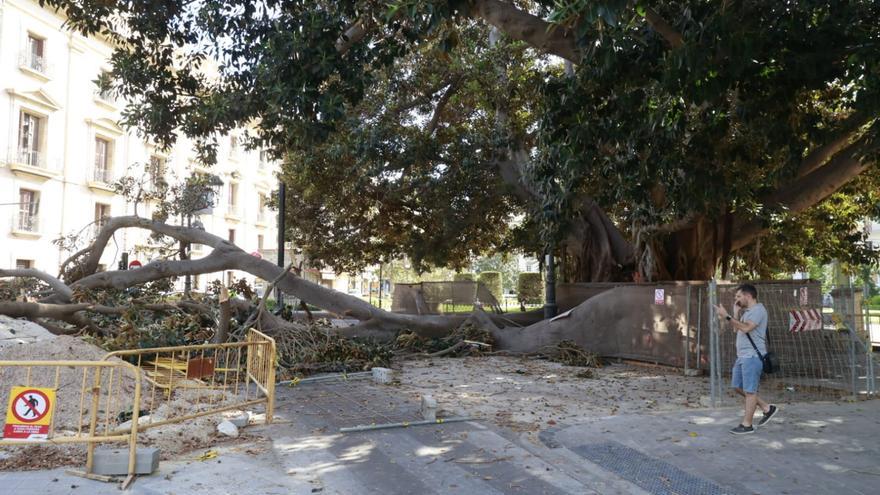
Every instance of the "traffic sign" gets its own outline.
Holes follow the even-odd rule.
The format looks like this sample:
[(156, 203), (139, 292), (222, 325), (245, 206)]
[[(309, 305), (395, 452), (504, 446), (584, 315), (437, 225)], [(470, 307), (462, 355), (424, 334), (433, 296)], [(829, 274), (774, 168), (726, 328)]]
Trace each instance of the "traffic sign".
[(142, 266), (142, 264), (141, 262), (137, 260), (134, 260), (129, 263), (129, 269), (131, 269), (138, 268)]
[(821, 330), (823, 327), (822, 313), (816, 309), (810, 309), (808, 310), (790, 310), (790, 323), (789, 328), (790, 332), (798, 332), (814, 330)]
[(11, 389), (4, 430), (4, 439), (18, 440), (39, 439), (48, 439), (50, 430), (52, 411), (55, 400), (55, 389), (48, 388), (22, 387), (16, 386)]

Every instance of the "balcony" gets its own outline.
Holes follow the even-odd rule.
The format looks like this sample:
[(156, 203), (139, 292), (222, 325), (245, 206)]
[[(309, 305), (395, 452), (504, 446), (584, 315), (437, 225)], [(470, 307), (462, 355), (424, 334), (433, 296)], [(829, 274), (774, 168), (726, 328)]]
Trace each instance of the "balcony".
[(93, 191), (101, 193), (113, 193), (115, 192), (113, 184), (114, 180), (112, 170), (104, 167), (94, 167), (87, 178), (87, 186)]
[(11, 231), (12, 235), (19, 237), (32, 238), (36, 238), (40, 237), (38, 215), (24, 211), (17, 213), (12, 220)]
[(35, 54), (29, 51), (24, 51), (20, 53), (19, 60), (19, 67), (22, 71), (43, 81), (47, 81), (51, 79), (50, 68), (44, 57)]
[(100, 105), (105, 107), (110, 110), (118, 110), (119, 106), (119, 103), (114, 95), (109, 91), (104, 91), (96, 90), (94, 94), (94, 101)]
[(226, 211), (225, 218), (230, 221), (237, 222), (241, 220), (241, 211), (238, 205), (232, 204), (226, 204)]
[(272, 221), (271, 214), (268, 210), (260, 210), (258, 214), (255, 222), (257, 226), (262, 226), (264, 227), (269, 226)]
[(11, 148), (8, 153), (7, 162), (12, 172), (17, 175), (40, 180), (44, 180), (55, 177), (60, 174), (53, 167), (49, 167), (45, 155), (42, 151), (23, 148)]

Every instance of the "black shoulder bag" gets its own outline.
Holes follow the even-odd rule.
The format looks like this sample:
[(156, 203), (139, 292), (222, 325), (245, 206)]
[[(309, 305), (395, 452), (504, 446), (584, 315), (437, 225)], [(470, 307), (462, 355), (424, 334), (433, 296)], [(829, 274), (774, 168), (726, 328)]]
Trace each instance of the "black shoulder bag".
[(758, 355), (762, 361), (763, 369), (763, 373), (767, 374), (771, 374), (779, 370), (778, 359), (774, 353), (770, 351), (763, 355), (760, 353), (749, 332), (745, 334)]

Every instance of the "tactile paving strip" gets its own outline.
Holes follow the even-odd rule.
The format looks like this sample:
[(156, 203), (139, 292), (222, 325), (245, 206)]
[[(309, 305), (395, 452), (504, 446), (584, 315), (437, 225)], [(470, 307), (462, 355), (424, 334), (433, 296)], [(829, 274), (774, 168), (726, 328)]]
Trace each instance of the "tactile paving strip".
[(735, 491), (721, 486), (713, 482), (690, 474), (670, 464), (648, 456), (635, 449), (627, 447), (616, 442), (604, 442), (576, 447), (571, 449), (586, 459), (655, 495), (735, 495)]

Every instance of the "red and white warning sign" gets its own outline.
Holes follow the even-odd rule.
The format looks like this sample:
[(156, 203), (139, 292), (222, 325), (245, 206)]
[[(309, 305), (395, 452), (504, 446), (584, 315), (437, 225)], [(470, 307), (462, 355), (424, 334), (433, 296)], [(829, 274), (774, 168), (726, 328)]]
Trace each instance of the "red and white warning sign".
[(4, 429), (4, 439), (17, 439), (21, 440), (36, 439), (47, 439), (50, 433), (52, 409), (55, 401), (55, 390), (51, 388), (19, 387), (12, 387), (6, 417)]
[(823, 321), (821, 312), (816, 309), (811, 309), (807, 310), (790, 310), (790, 323), (789, 328), (790, 332), (797, 332), (815, 330), (821, 330), (823, 327)]
[(664, 305), (665, 303), (665, 290), (663, 289), (655, 289), (654, 304), (659, 305)]

